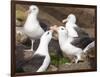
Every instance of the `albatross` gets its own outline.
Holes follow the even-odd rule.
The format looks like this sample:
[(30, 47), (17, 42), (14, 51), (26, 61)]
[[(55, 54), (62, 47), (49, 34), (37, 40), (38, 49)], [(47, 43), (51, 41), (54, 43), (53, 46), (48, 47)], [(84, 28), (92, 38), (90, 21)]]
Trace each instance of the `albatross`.
[[(69, 14), (67, 18), (62, 21), (63, 23), (67, 23), (65, 25), (65, 27), (68, 31), (68, 36), (73, 37), (74, 41), (73, 43), (72, 41), (72, 44), (78, 47), (84, 48), (85, 46), (92, 42), (93, 42), (92, 45), (93, 47), (95, 45), (94, 38), (91, 38), (88, 33), (87, 33), (80, 28), (76, 23), (76, 16), (73, 14)], [(80, 44), (79, 45), (79, 43), (80, 43)], [(82, 43), (84, 44), (81, 44)], [(93, 44), (94, 44), (94, 45), (93, 46)]]
[(64, 28), (66, 27), (61, 26), (59, 27), (57, 27), (53, 29), (53, 30), (57, 31), (58, 35), (59, 44), (61, 49), (63, 53), (67, 55), (71, 55), (76, 57), (75, 62), (75, 63), (79, 63), (77, 62), (83, 59), (81, 57), (83, 53), (86, 53), (86, 51), (93, 47), (94, 47), (94, 43), (96, 42), (92, 41), (92, 39), (88, 37), (84, 37), (80, 38), (82, 37), (78, 38), (76, 37), (74, 38), (68, 35), (69, 31), (68, 33), (68, 29)]
[(47, 29), (48, 29), (47, 25), (39, 21), (37, 18), (39, 12), (39, 8), (35, 5), (31, 5), (29, 8), (28, 12), (27, 10), (28, 15), (25, 23), (23, 29), (24, 29), (24, 33), (30, 38), (31, 42), (31, 49), (25, 50), (26, 51), (33, 51), (33, 45), (35, 41), (35, 40), (40, 39), (40, 38)]
[(26, 68), (24, 67), (31, 66), (32, 70), (31, 72), (42, 72), (46, 71), (46, 70), (48, 67), (50, 63), (50, 57), (48, 47), (48, 45), (51, 40), (53, 31), (51, 30), (46, 31), (43, 35), (42, 35), (40, 39), (40, 43), (37, 49), (33, 55), (33, 57), (32, 58), (21, 65), (20, 66), (21, 68), (22, 66), (24, 70)]
[(64, 23), (65, 23), (65, 27), (68, 31), (68, 35), (72, 37), (89, 37), (89, 35), (79, 27), (76, 23), (76, 16), (73, 14), (69, 14), (67, 18), (61, 21)]

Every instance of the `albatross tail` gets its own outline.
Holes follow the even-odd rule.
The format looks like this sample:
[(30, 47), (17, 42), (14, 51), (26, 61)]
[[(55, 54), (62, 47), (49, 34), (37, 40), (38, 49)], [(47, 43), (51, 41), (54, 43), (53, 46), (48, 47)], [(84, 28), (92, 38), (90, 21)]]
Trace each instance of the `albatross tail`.
[(85, 53), (90, 49), (94, 47), (95, 45), (95, 41), (92, 42), (85, 47), (83, 51)]

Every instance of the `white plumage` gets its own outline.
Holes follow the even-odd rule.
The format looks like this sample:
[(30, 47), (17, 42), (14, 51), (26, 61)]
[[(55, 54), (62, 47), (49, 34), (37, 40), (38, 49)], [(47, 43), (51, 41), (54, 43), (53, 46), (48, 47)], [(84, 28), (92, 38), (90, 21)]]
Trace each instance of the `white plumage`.
[(76, 18), (74, 14), (69, 14), (67, 18), (62, 21), (64, 24), (65, 22), (65, 26), (68, 31), (68, 35), (72, 37), (78, 37), (78, 33), (74, 30), (74, 27), (78, 27), (76, 24)]
[[(66, 41), (65, 47), (60, 44), (62, 49), (66, 54), (68, 54), (75, 55), (77, 58), (75, 62), (77, 63), (79, 59), (80, 61), (82, 53), (84, 53), (91, 48), (95, 46), (95, 43), (92, 38), (90, 38), (88, 34), (80, 28), (78, 26), (76, 23), (76, 16), (73, 14), (69, 14), (67, 18), (62, 21), (64, 24), (65, 22), (65, 27), (67, 31), (67, 37), (65, 35), (65, 37), (61, 34), (63, 36), (59, 36), (59, 39), (60, 43), (61, 43), (60, 37), (61, 38), (62, 37), (64, 38), (62, 39), (67, 38), (67, 42)], [(64, 32), (61, 32), (63, 31), (59, 32), (59, 34)]]
[(24, 67), (25, 70), (25, 67), (31, 66), (32, 72), (42, 72), (46, 71), (46, 70), (48, 67), (50, 63), (50, 57), (49, 53), (48, 46), (49, 43), (52, 38), (52, 34), (53, 32), (54, 31), (51, 30), (47, 31), (42, 35), (40, 39), (40, 43), (37, 49), (33, 55), (34, 56), (21, 67)]
[(32, 46), (31, 44), (31, 49), (29, 50), (25, 50), (28, 51), (33, 51), (33, 44), (35, 40), (40, 38), (44, 32), (44, 31), (41, 27), (39, 22), (37, 18), (37, 16), (39, 12), (39, 8), (37, 6), (33, 5), (32, 4), (29, 8), (28, 12), (28, 16), (24, 25), (24, 32), (31, 40)]
[[(69, 36), (68, 33), (68, 31), (65, 27), (61, 26), (57, 28), (56, 31), (58, 32), (58, 36), (60, 47), (63, 53), (67, 55), (72, 55), (76, 57), (75, 62), (76, 63), (80, 60), (81, 60), (82, 53), (86, 52), (86, 50), (87, 50), (94, 46), (94, 42), (93, 42), (88, 45), (83, 48), (85, 49), (83, 49), (72, 44), (72, 43), (74, 40), (74, 38)], [(82, 40), (84, 41), (83, 38)], [(78, 44), (79, 44), (79, 43), (78, 42)]]
[(42, 72), (46, 70), (50, 63), (50, 58), (48, 49), (48, 45), (52, 37), (52, 30), (45, 32), (42, 37), (41, 37), (39, 46), (35, 53), (34, 54), (34, 55), (39, 54), (41, 56), (45, 56), (45, 58), (41, 66), (37, 71), (38, 72)]
[[(76, 16), (74, 14), (69, 14), (67, 18), (62, 21), (63, 23), (65, 23), (65, 27), (68, 30), (68, 35), (69, 37), (73, 37), (73, 40), (75, 37), (77, 37), (77, 39), (75, 39), (75, 41), (80, 42), (80, 40), (83, 40), (83, 41), (86, 40), (88, 42), (86, 43), (88, 45), (88, 48), (83, 51), (86, 52), (86, 50), (88, 50), (88, 48), (90, 49), (90, 48), (95, 46), (95, 42), (93, 38), (89, 37), (88, 33), (87, 33), (81, 29), (76, 23)], [(77, 43), (78, 45), (79, 43)], [(85, 45), (84, 43), (83, 45)], [(82, 42), (82, 41), (81, 41)], [(91, 43), (92, 42), (92, 43)]]
[(68, 32), (66, 28), (65, 30), (65, 28), (61, 26), (61, 27), (58, 28), (57, 33), (58, 31), (58, 36), (60, 47), (63, 53), (65, 53), (67, 55), (72, 55), (77, 56), (77, 58), (75, 62), (77, 63), (79, 59), (81, 59), (82, 50), (81, 49), (76, 47), (71, 44), (71, 43), (73, 40), (73, 38), (68, 36)]
[(58, 32), (58, 36), (60, 47), (64, 54), (69, 55), (73, 55), (78, 58), (75, 59), (75, 63), (77, 63), (80, 59), (81, 61), (81, 57), (82, 53), (86, 53), (86, 51), (95, 46), (95, 41), (92, 41), (95, 39), (90, 38), (89, 35), (76, 25), (76, 18), (74, 14), (70, 14), (67, 18), (62, 21), (63, 23), (66, 22), (65, 27), (61, 27), (63, 26), (57, 28), (57, 25), (56, 25), (50, 28), (53, 30), (57, 31)]

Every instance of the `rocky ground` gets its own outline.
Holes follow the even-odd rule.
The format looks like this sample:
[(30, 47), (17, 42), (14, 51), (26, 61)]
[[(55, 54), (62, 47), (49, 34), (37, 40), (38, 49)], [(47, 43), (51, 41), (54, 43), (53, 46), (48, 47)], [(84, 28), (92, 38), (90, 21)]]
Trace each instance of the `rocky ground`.
[[(87, 8), (75, 7), (76, 8), (70, 7), (61, 7), (45, 6), (40, 6), (39, 4), (40, 13), (39, 11), (38, 19), (44, 23), (49, 26), (52, 26), (56, 24), (56, 25), (61, 26), (59, 25), (64, 25), (61, 21), (67, 17), (68, 15), (68, 14), (72, 13), (76, 15), (77, 19), (77, 23), (79, 26), (80, 27), (90, 35), (90, 37), (96, 38), (95, 37), (95, 29), (96, 31), (95, 26), (96, 26), (95, 23), (96, 23), (95, 20), (95, 9), (91, 8)], [(31, 42), (30, 44), (30, 39), (24, 34), (21, 28), (23, 27), (23, 25), (25, 22), (27, 15), (26, 11), (27, 11), (29, 6), (27, 5), (18, 5), (20, 4), (16, 5), (16, 61), (17, 65), (15, 66), (19, 67), (20, 64), (20, 63), (24, 63), (24, 61), (29, 60), (31, 60), (32, 56), (32, 54), (35, 54), (31, 52), (25, 52), (22, 50), (30, 48)], [(96, 58), (95, 54), (96, 54), (95, 48), (94, 47), (91, 51), (90, 49), (91, 52), (93, 49), (93, 53), (89, 52), (89, 57), (86, 58), (84, 62), (81, 62), (77, 64), (64, 64), (70, 62), (65, 58), (60, 57), (60, 60), (59, 58), (58, 60), (59, 56), (57, 56), (56, 51), (56, 47), (53, 47), (58, 45), (58, 43), (56, 42), (51, 42), (49, 46), (50, 53), (52, 60), (50, 66), (47, 70), (48, 71), (58, 71), (75, 70), (92, 69), (96, 68)], [(19, 69), (19, 68), (15, 71), (17, 72), (30, 71), (32, 71), (31, 66), (27, 66), (29, 67), (23, 67), (23, 69)], [(36, 50), (38, 46), (39, 42), (39, 41), (38, 39), (35, 43), (34, 51), (35, 50)]]
[[(91, 69), (95, 69), (96, 67), (96, 63), (95, 62), (96, 58), (94, 54), (95, 52), (95, 48), (94, 48), (89, 51), (92, 51), (93, 49), (93, 53), (89, 52), (91, 53), (87, 53), (90, 54), (86, 57), (84, 62), (80, 62), (77, 64), (73, 63), (69, 63), (67, 59), (66, 61), (66, 58), (61, 58), (61, 56), (59, 60), (58, 58), (60, 57), (56, 57), (58, 56), (53, 53), (53, 55), (51, 52), (50, 56), (51, 54), (51, 62), (49, 68), (48, 67), (47, 72), (54, 71), (67, 71), (80, 70)], [(30, 72), (33, 70), (31, 65), (29, 66), (30, 65), (27, 66), (26, 64), (28, 63), (25, 64), (25, 62), (31, 60), (32, 56), (34, 53), (32, 52), (25, 52), (24, 49), (29, 49), (27, 47), (21, 44), (17, 44), (19, 45), (16, 45), (16, 62), (17, 70), (15, 71), (20, 72), (24, 72), (22, 71), (27, 72), (31, 71)], [(25, 67), (21, 66), (20, 65), (22, 64), (23, 66), (23, 63), (26, 65)], [(20, 70), (19, 66), (21, 67), (22, 67)], [(21, 69), (23, 68), (23, 70)]]

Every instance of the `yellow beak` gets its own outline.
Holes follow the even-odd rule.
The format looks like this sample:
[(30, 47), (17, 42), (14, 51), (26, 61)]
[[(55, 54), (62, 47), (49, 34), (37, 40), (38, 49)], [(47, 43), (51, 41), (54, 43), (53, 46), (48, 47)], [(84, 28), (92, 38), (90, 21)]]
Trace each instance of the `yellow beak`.
[(67, 19), (63, 19), (62, 22), (62, 23), (66, 23), (67, 21)]

